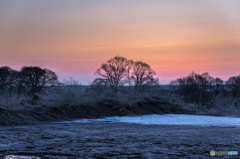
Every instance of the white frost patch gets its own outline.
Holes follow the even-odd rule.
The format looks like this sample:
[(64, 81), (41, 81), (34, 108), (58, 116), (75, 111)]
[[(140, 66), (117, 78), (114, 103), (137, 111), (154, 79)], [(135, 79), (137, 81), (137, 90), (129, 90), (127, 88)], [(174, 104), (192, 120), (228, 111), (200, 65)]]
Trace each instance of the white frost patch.
[(221, 117), (211, 116), (193, 115), (189, 115), (181, 114), (183, 115), (173, 114), (159, 115), (153, 114), (155, 115), (151, 115), (133, 116), (134, 117), (129, 116), (125, 116), (121, 117), (117, 116), (113, 117), (109, 117), (101, 119), (83, 119), (72, 121), (66, 121), (63, 123), (76, 123), (101, 122), (122, 122), (129, 123), (144, 124), (148, 124), (169, 125), (184, 125), (205, 126), (224, 126), (222, 127), (229, 126), (240, 127), (240, 118), (230, 117)]

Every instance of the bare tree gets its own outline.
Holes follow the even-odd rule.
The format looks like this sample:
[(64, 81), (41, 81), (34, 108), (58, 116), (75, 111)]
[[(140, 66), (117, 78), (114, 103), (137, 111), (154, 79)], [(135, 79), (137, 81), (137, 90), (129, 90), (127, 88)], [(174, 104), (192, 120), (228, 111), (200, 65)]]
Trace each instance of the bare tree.
[(142, 87), (142, 86), (147, 85), (151, 85), (156, 84), (158, 83), (158, 79), (156, 77), (156, 79), (152, 76), (156, 75), (155, 71), (152, 70), (149, 65), (140, 61), (136, 61), (138, 62), (134, 62), (132, 68), (133, 69), (132, 76), (131, 76), (134, 82), (135, 86), (135, 90), (136, 90), (140, 91)]
[(96, 79), (95, 82), (100, 81), (105, 81), (114, 91), (116, 93), (120, 85), (124, 85), (126, 82), (126, 78), (131, 62), (124, 57), (119, 56), (115, 56), (117, 57), (112, 58), (105, 63), (101, 65), (101, 67), (96, 70), (95, 75), (97, 75), (101, 77), (101, 78)]
[(178, 85), (179, 85), (177, 91), (181, 96), (183, 96), (185, 101), (187, 102), (196, 103), (200, 103), (209, 107), (209, 108), (212, 107), (216, 100), (216, 96), (220, 93), (220, 89), (222, 89), (222, 87), (220, 87), (223, 83), (223, 81), (219, 78), (215, 78), (211, 76), (210, 75), (208, 72), (202, 74), (198, 74), (193, 72), (186, 77), (178, 78), (178, 79), (171, 82), (171, 84)]
[(55, 86), (60, 84), (58, 80), (58, 77), (55, 72), (52, 71), (48, 69), (44, 69), (45, 72), (40, 81), (42, 86)]
[(2, 66), (4, 67), (0, 67), (0, 91), (2, 91), (2, 94), (5, 90), (5, 89), (12, 86), (14, 78), (13, 76), (14, 72), (15, 71), (10, 68), (11, 67), (6, 66)]
[(28, 67), (24, 66), (25, 67), (22, 67), (20, 75), (21, 75), (21, 79), (24, 84), (27, 88), (30, 88), (31, 92), (31, 93), (35, 93), (41, 91), (42, 91), (44, 86), (52, 86), (58, 84), (58, 78), (56, 74), (52, 71), (47, 69), (42, 69), (39, 67), (31, 67), (33, 66)]
[(134, 63), (133, 60), (129, 60), (129, 66), (127, 70), (126, 78), (127, 84), (128, 82), (129, 92), (130, 92), (132, 81), (132, 76), (131, 78), (132, 71), (132, 67)]
[(22, 74), (22, 72), (18, 71), (14, 71), (14, 76), (13, 74), (14, 78), (14, 84), (16, 88), (16, 91), (18, 95), (25, 93), (26, 93), (26, 91), (24, 81)]
[(221, 94), (219, 93), (224, 89), (223, 85), (224, 81), (221, 79), (217, 77), (214, 79), (214, 86), (215, 84), (214, 91), (215, 95)]
[(236, 76), (233, 76), (229, 78), (226, 82), (226, 86), (227, 84), (230, 88), (234, 97), (236, 97), (239, 93), (240, 95), (240, 75)]

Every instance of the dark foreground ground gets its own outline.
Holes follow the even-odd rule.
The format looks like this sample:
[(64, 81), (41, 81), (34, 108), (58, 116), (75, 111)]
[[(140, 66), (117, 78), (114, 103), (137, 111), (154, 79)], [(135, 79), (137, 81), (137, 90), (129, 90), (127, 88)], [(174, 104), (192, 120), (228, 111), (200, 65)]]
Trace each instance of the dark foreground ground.
[(216, 158), (220, 157), (231, 158), (240, 158), (239, 156), (217, 156), (211, 157), (209, 153), (210, 150), (221, 151), (236, 151), (240, 152), (240, 128), (232, 127), (209, 127), (187, 126), (152, 125), (144, 125), (121, 123), (62, 123), (54, 124), (51, 123), (47, 124), (32, 125), (20, 126), (4, 126), (0, 127), (0, 158), (6, 155), (14, 154), (19, 155), (33, 155), (45, 158), (50, 157), (61, 158)]

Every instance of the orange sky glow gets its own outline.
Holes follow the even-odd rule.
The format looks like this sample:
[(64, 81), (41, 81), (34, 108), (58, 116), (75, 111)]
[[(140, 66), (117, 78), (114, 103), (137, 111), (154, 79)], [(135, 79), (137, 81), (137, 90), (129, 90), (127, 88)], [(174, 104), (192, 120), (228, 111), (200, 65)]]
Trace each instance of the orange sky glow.
[(161, 84), (167, 84), (168, 82), (181, 76), (185, 76), (192, 71), (199, 73), (209, 72), (212, 76), (221, 78), (225, 81), (231, 76), (240, 74), (240, 1), (236, 0), (204, 0), (200, 1), (184, 0), (180, 1), (152, 0), (147, 1), (141, 0), (73, 0), (69, 1), (59, 0), (8, 0), (6, 1), (0, 1), (0, 66), (9, 66), (14, 69), (20, 70), (21, 66), (37, 66), (50, 69), (56, 72), (60, 79), (68, 79), (72, 77), (83, 84), (87, 84), (95, 78), (94, 72), (103, 63), (109, 59), (117, 55), (138, 61), (142, 61), (149, 64), (156, 72)]

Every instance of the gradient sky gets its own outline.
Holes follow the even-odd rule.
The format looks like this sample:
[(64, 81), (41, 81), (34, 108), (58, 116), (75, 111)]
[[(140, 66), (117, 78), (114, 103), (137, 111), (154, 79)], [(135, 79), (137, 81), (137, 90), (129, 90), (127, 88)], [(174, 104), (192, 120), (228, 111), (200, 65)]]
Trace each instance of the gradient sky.
[(226, 80), (231, 76), (240, 74), (240, 0), (203, 0), (199, 1), (187, 0), (73, 0), (69, 1), (65, 0), (0, 0), (0, 66), (6, 65), (19, 71), (22, 66), (37, 66), (50, 69), (56, 72), (60, 79), (73, 77), (78, 80), (83, 84), (87, 84), (95, 78), (94, 72), (100, 65), (116, 55), (123, 56), (129, 59), (140, 60), (149, 64), (156, 72), (161, 84), (167, 84), (170, 80), (187, 75), (192, 71), (198, 73), (209, 72), (212, 76), (221, 78)]

